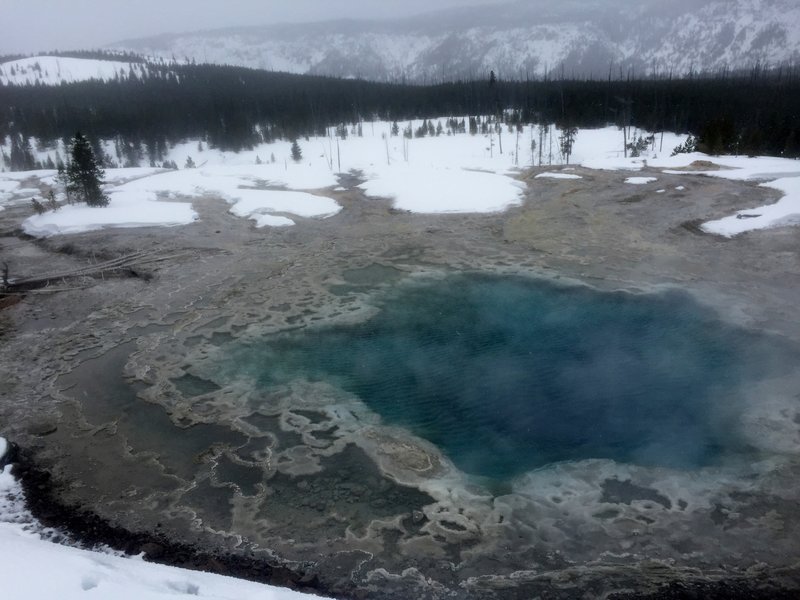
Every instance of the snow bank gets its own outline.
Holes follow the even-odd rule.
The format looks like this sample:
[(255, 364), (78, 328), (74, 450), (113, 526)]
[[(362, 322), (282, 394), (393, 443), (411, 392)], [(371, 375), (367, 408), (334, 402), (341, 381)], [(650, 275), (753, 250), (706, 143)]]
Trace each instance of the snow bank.
[(165, 202), (156, 200), (155, 194), (117, 190), (111, 192), (109, 205), (103, 208), (91, 207), (84, 204), (67, 205), (54, 212), (31, 216), (23, 222), (22, 226), (25, 233), (38, 237), (48, 237), (54, 235), (79, 233), (107, 228), (126, 228), (152, 226), (174, 226), (187, 224), (199, 218), (189, 203)]
[(535, 179), (549, 178), (550, 179), (573, 180), (582, 179), (580, 175), (564, 173), (552, 172), (545, 172), (539, 174), (535, 176)]
[(287, 590), (208, 573), (192, 571), (145, 562), (137, 558), (129, 558), (60, 545), (44, 540), (42, 536), (51, 537), (54, 532), (40, 526), (25, 507), (23, 490), (11, 473), (11, 466), (0, 469), (0, 582), (4, 599), (37, 599), (82, 600), (89, 597), (119, 600), (164, 600), (181, 596), (189, 596), (214, 600), (311, 600), (318, 597)]
[(255, 221), (257, 228), (270, 227), (286, 227), (295, 225), (295, 222), (289, 218), (277, 216), (260, 214), (256, 214), (250, 217)]
[(734, 215), (705, 223), (701, 227), (704, 231), (715, 234), (730, 237), (752, 230), (800, 224), (800, 177), (779, 179), (775, 181), (763, 184), (762, 186), (780, 190), (786, 194), (777, 203), (748, 210), (739, 211)]
[(308, 595), (201, 572), (196, 572), (76, 549), (36, 540), (12, 530), (0, 529), (0, 553), (4, 575), (2, 579), (3, 593), (6, 598), (77, 600), (92, 597), (119, 600), (160, 600), (185, 596), (218, 600), (287, 600), (316, 598)]
[[(702, 153), (680, 154), (675, 156), (655, 155), (633, 158), (627, 158), (606, 149), (606, 156), (597, 156), (580, 161), (583, 167), (594, 169), (619, 170), (640, 170), (645, 167), (662, 169), (662, 173), (676, 175), (698, 175), (742, 181), (753, 180), (766, 182), (762, 185), (783, 191), (788, 195), (774, 205), (758, 207), (751, 210), (741, 211), (731, 216), (704, 224), (701, 228), (708, 232), (730, 237), (747, 231), (798, 224), (797, 183), (791, 180), (800, 177), (800, 161), (771, 157), (711, 156)], [(599, 152), (603, 143), (611, 143), (612, 139), (609, 130), (594, 130), (590, 136)], [(664, 149), (675, 146), (684, 141), (676, 136), (668, 142), (669, 136), (665, 136)], [(645, 178), (627, 178), (626, 183), (645, 182)], [(677, 186), (675, 190), (684, 191), (685, 186)]]
[[(800, 161), (773, 157), (711, 156), (700, 153), (684, 154), (649, 162), (647, 165), (667, 169), (663, 172), (670, 174), (696, 174), (735, 180), (766, 180), (800, 175)], [(693, 166), (692, 171), (680, 170), (688, 166)], [(702, 168), (705, 164), (709, 168)]]
[(342, 208), (332, 199), (303, 192), (264, 190), (239, 189), (231, 193), (234, 203), (230, 211), (234, 215), (246, 218), (255, 218), (261, 227), (267, 225), (277, 226), (295, 224), (289, 219), (273, 216), (267, 220), (267, 213), (284, 212), (304, 217), (329, 217), (339, 212)]
[(393, 198), (396, 209), (422, 213), (485, 213), (502, 211), (512, 206), (521, 204), (522, 200), (521, 193), (525, 186), (509, 177), (492, 173), (469, 171), (461, 169), (439, 169), (427, 167), (412, 167), (401, 165), (391, 170), (387, 169), (378, 174), (373, 174), (369, 180), (359, 186), (370, 196)]
[(11, 180), (0, 179), (0, 194), (10, 193), (16, 190), (19, 186), (19, 182)]
[[(658, 161), (653, 166), (669, 167), (662, 171), (667, 174), (698, 175), (741, 181), (753, 180), (758, 181), (765, 181), (762, 186), (780, 190), (786, 194), (781, 200), (774, 204), (742, 211), (725, 218), (705, 223), (701, 227), (704, 231), (715, 234), (730, 237), (749, 231), (800, 224), (800, 161), (795, 160), (770, 157), (710, 156), (698, 153), (681, 155)], [(678, 186), (676, 190), (685, 190), (684, 186)], [(691, 166), (693, 170), (685, 170), (686, 166)]]

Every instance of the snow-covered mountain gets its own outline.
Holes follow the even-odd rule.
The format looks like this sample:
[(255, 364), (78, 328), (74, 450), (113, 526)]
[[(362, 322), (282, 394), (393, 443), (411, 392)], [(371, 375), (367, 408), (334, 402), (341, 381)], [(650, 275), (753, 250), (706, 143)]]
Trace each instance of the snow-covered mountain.
[(335, 21), (322, 23), (238, 28), (162, 36), (122, 42), (113, 47), (149, 55), (282, 71), (387, 80), (432, 81), (484, 76), (490, 69), (507, 78), (563, 71), (568, 75), (604, 75), (634, 69), (636, 73), (671, 71), (676, 74), (724, 68), (748, 68), (756, 64), (778, 64), (800, 59), (800, 2), (794, 0), (562, 0), (520, 0), (506, 4), (452, 9), (399, 20), (383, 21)]

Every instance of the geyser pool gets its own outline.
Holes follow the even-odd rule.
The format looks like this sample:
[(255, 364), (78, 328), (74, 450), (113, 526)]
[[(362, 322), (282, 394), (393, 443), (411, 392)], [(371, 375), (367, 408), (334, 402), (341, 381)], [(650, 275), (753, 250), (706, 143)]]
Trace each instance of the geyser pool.
[(472, 474), (500, 480), (557, 461), (603, 458), (643, 465), (692, 468), (708, 465), (749, 450), (740, 433), (739, 419), (743, 384), (785, 371), (791, 364), (777, 340), (723, 323), (714, 313), (680, 292), (640, 295), (566, 286), (520, 277), (457, 274), (443, 279), (405, 282), (375, 296), (379, 311), (374, 317), (357, 325), (312, 327), (229, 348), (217, 376), (241, 374), (251, 377), (259, 388), (268, 389), (298, 379), (328, 382), (359, 397), (389, 424), (404, 427), (437, 445), (460, 469)]

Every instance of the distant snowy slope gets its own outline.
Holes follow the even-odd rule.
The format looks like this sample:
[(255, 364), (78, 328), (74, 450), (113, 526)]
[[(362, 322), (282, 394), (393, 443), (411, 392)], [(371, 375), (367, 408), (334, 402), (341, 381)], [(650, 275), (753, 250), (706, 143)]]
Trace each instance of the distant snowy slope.
[(482, 7), (469, 6), (391, 21), (334, 21), (322, 23), (238, 28), (163, 36), (122, 42), (113, 46), (143, 54), (282, 71), (384, 80), (402, 79), (425, 81), (485, 76), (490, 69), (507, 78), (539, 75), (563, 69), (567, 75), (607, 75), (609, 71), (633, 69), (638, 73), (671, 71), (676, 74), (722, 68), (749, 68), (757, 62), (775, 64), (800, 59), (800, 3), (795, 0), (671, 0), (565, 0), (555, 3), (545, 0), (526, 0)]
[(118, 78), (140, 77), (146, 73), (148, 66), (144, 63), (138, 63), (49, 56), (37, 56), (3, 63), (0, 63), (0, 83), (6, 85), (27, 85), (31, 84), (54, 85), (92, 80), (93, 79), (106, 81)]
[(672, 22), (667, 34), (656, 43), (642, 44), (642, 58), (645, 63), (656, 64), (662, 69), (669, 68), (678, 73), (708, 69), (714, 70), (726, 67), (746, 67), (754, 64), (771, 65), (796, 61), (800, 56), (800, 3), (795, 0), (718, 0), (695, 11), (687, 12)]

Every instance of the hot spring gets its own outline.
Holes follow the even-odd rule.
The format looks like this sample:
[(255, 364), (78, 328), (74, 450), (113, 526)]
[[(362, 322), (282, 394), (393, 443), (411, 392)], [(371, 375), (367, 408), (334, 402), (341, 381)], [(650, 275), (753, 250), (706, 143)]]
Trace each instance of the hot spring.
[(722, 322), (718, 315), (683, 293), (640, 294), (603, 292), (520, 277), (461, 274), (435, 280), (406, 281), (372, 296), (378, 310), (372, 318), (357, 324), (309, 327), (230, 345), (214, 379), (246, 377), (264, 392), (295, 380), (324, 381), (359, 398), (387, 424), (404, 428), (438, 446), (461, 470), (499, 481), (555, 462), (602, 458), (641, 465), (691, 469), (713, 465), (754, 452), (742, 435), (739, 422), (746, 384), (789, 373), (798, 355), (783, 341)]

